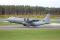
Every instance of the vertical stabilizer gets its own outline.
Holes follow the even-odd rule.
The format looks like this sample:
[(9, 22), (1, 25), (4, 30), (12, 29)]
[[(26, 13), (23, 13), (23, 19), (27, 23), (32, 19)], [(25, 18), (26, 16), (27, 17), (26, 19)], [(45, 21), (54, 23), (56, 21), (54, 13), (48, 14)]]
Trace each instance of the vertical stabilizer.
[(50, 14), (46, 14), (48, 15), (44, 18), (44, 22), (48, 24), (49, 22), (50, 24)]

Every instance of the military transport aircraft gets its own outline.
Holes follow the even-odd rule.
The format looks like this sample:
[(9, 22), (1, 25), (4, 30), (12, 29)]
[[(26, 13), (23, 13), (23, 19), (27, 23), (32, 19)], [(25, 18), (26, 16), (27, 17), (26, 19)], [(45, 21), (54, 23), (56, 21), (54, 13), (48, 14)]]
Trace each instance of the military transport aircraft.
[(50, 14), (46, 14), (48, 15), (43, 19), (42, 20), (32, 19), (32, 20), (28, 18), (22, 18), (14, 17), (10, 17), (7, 19), (5, 20), (11, 23), (16, 23), (21, 24), (27, 27), (33, 26), (31, 27), (37, 27), (41, 25), (48, 24), (50, 23)]

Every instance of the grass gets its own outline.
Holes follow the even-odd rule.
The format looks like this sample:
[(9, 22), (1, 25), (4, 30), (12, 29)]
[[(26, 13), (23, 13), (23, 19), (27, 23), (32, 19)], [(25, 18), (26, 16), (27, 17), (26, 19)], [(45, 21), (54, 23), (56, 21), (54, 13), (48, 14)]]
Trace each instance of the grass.
[(0, 26), (12, 25), (15, 25), (15, 23), (5, 22), (0, 22)]
[[(28, 18), (36, 18), (41, 19), (39, 18), (43, 18), (47, 15), (0, 15), (0, 18), (7, 18), (11, 16), (18, 17), (16, 16), (21, 17), (22, 17), (25, 18), (23, 17)], [(56, 17), (60, 17), (60, 15), (51, 15), (51, 18), (55, 19)]]
[(53, 30), (41, 29), (37, 30), (31, 29), (33, 30), (8, 30), (10, 31), (6, 30), (0, 30), (0, 40), (60, 40), (60, 30)]

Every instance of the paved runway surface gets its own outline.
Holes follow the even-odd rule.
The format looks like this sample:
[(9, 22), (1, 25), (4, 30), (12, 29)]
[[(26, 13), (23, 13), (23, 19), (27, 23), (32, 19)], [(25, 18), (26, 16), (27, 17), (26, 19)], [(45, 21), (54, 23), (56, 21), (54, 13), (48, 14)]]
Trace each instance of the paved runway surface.
[(25, 30), (30, 29), (60, 29), (60, 24), (56, 23), (51, 23), (53, 24), (48, 24), (39, 26), (39, 28), (27, 27), (26, 27), (22, 25), (17, 24), (19, 25), (12, 25), (4, 26), (0, 26), (0, 30), (9, 30), (20, 29), (27, 29)]

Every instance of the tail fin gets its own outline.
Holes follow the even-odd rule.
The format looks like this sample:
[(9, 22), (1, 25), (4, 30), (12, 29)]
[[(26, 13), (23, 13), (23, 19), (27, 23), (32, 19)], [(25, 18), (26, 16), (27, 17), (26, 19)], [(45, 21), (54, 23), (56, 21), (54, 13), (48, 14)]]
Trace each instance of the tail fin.
[(50, 23), (50, 14), (46, 14), (48, 15), (44, 18), (44, 22), (48, 24)]

